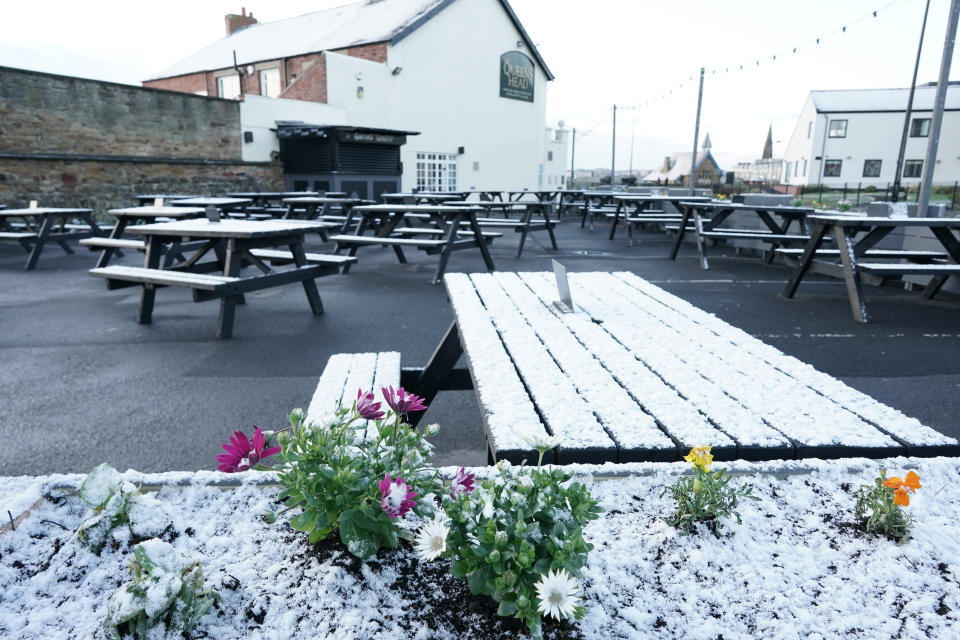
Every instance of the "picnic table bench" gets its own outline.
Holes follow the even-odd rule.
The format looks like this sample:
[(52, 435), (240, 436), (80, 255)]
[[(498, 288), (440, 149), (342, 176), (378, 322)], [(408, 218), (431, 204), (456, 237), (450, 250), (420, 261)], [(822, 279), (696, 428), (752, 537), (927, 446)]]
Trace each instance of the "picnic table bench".
[(524, 438), (557, 434), (565, 440), (553, 453), (553, 462), (621, 462), (647, 460), (677, 460), (694, 445), (712, 445), (717, 459), (768, 459), (958, 455), (958, 440), (944, 435), (764, 343), (630, 273), (574, 273), (569, 276), (575, 312), (563, 313), (552, 303), (558, 296), (552, 273), (497, 273), (491, 274), (447, 274), (444, 280), (456, 320), (423, 369), (403, 373), (405, 388), (430, 400), (439, 391), (466, 386), (454, 366), (460, 356), (465, 356), (481, 410), (491, 461), (504, 458), (516, 462), (535, 459), (535, 452)]
[[(80, 240), (79, 244), (93, 251), (101, 251), (95, 266), (99, 268), (107, 266), (113, 254), (122, 255), (122, 249), (145, 251), (146, 245), (144, 241), (123, 236), (129, 226), (148, 221), (155, 222), (159, 219), (182, 219), (203, 216), (205, 209), (198, 207), (149, 206), (112, 209), (107, 212), (116, 218), (117, 222), (113, 227), (109, 237), (99, 236)], [(184, 260), (182, 251), (189, 250), (190, 246), (185, 247), (180, 243), (174, 243), (165, 247), (164, 267), (168, 267), (176, 259)]]
[[(794, 270), (783, 292), (783, 298), (792, 298), (806, 273), (813, 272), (844, 279), (853, 315), (858, 322), (869, 322), (869, 317), (863, 296), (862, 283), (881, 284), (890, 276), (922, 275), (932, 276), (923, 293), (926, 298), (933, 298), (950, 276), (960, 276), (960, 218), (919, 218), (873, 217), (819, 214), (808, 216), (807, 221), (813, 228), (806, 245), (795, 264)], [(926, 251), (893, 251), (873, 248), (884, 238), (895, 230), (910, 227), (927, 227), (944, 248), (943, 253)], [(837, 245), (836, 254), (821, 249), (822, 243), (831, 237)], [(885, 258), (909, 262), (874, 262)], [(838, 257), (839, 263), (822, 259)]]
[[(451, 253), (455, 251), (474, 249), (479, 250), (488, 269), (492, 271), (495, 267), (486, 245), (494, 239), (484, 234), (477, 221), (478, 208), (469, 206), (384, 204), (358, 206), (351, 209), (351, 215), (361, 217), (355, 231), (332, 236), (329, 239), (337, 243), (336, 253), (348, 246), (348, 255), (354, 256), (359, 246), (379, 245), (392, 247), (400, 263), (406, 263), (403, 247), (420, 249), (429, 255), (440, 255), (433, 282), (438, 285), (444, 273)], [(408, 214), (426, 214), (435, 226), (445, 231), (445, 238), (397, 237), (395, 233)], [(462, 226), (473, 232), (471, 237), (462, 237), (458, 234)], [(375, 235), (367, 236), (363, 235), (369, 228)], [(348, 271), (349, 265), (343, 269)]]
[[(0, 240), (15, 240), (28, 254), (25, 270), (34, 270), (47, 241), (55, 241), (67, 255), (75, 254), (66, 241), (87, 238), (93, 235), (100, 236), (106, 235), (105, 230), (99, 227), (92, 214), (92, 210), (85, 208), (67, 208), (33, 207), (14, 209), (0, 209)], [(84, 222), (78, 226), (69, 222), (77, 217)], [(17, 219), (22, 220), (19, 226), (12, 222)]]
[[(519, 220), (505, 218), (501, 219), (489, 217), (478, 217), (477, 222), (483, 228), (492, 228), (511, 229), (520, 235), (516, 257), (521, 257), (528, 234), (535, 231), (547, 231), (553, 250), (557, 250), (558, 248), (554, 231), (557, 221), (550, 218), (551, 203), (545, 202), (502, 203), (488, 201), (461, 205), (452, 202), (449, 206), (468, 206), (474, 208), (479, 208), (489, 211), (496, 209), (507, 211), (503, 207), (522, 207), (522, 214)], [(533, 219), (538, 215), (541, 219)]]
[(384, 402), (380, 389), (387, 386), (400, 387), (400, 352), (382, 352), (380, 353), (344, 353), (331, 355), (328, 360), (306, 411), (306, 421), (327, 424), (332, 422), (339, 407), (350, 407), (357, 401), (357, 392), (360, 388), (365, 392), (374, 392), (377, 402)]
[[(232, 335), (236, 305), (243, 302), (245, 293), (293, 283), (301, 283), (313, 314), (322, 315), (323, 308), (314, 278), (339, 272), (343, 260), (308, 262), (303, 246), (304, 233), (315, 230), (317, 223), (308, 221), (267, 221), (190, 219), (131, 227), (129, 231), (142, 235), (146, 243), (144, 267), (114, 265), (91, 269), (90, 275), (106, 278), (110, 289), (134, 286), (142, 286), (138, 320), (142, 325), (151, 323), (156, 290), (162, 287), (184, 287), (192, 290), (194, 301), (220, 300), (217, 336), (223, 339)], [(202, 246), (182, 264), (166, 269), (160, 267), (164, 245), (180, 241), (185, 238), (204, 241)], [(261, 275), (241, 277), (240, 271), (245, 261), (251, 262), (261, 271)], [(263, 260), (295, 264), (292, 269), (272, 271)], [(289, 254), (264, 252), (279, 246), (286, 246)], [(200, 261), (211, 254), (214, 260)]]

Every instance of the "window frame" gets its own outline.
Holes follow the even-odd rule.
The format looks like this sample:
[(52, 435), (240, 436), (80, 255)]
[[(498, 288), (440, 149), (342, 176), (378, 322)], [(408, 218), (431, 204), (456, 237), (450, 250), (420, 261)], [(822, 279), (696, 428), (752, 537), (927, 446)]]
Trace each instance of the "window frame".
[(931, 122), (931, 118), (923, 118), (915, 117), (911, 119), (910, 134), (910, 138), (928, 138)]
[[(848, 119), (830, 119), (828, 127), (828, 138), (845, 138), (847, 135)], [(839, 126), (842, 122), (842, 129), (840, 132), (836, 132), (834, 126), (835, 122)]]
[[(882, 159), (864, 159), (862, 177), (867, 178), (879, 178), (882, 170)], [(874, 166), (869, 163), (876, 163), (876, 168), (875, 172), (868, 173), (868, 166)]]
[[(217, 97), (226, 99), (237, 100), (242, 94), (242, 90), (239, 76), (234, 73), (219, 76), (216, 78), (217, 88)], [(236, 95), (224, 95), (224, 84), (229, 81), (231, 84), (236, 83)]]
[[(923, 174), (923, 168), (924, 160), (920, 159), (909, 159), (904, 161), (902, 176), (902, 178), (921, 178)], [(916, 174), (912, 171), (908, 174), (908, 168), (913, 168), (917, 167)]]
[(415, 152), (415, 170), (416, 186), (418, 191), (435, 192), (451, 192), (457, 190), (457, 154), (453, 153), (427, 152)]
[[(843, 160), (839, 159), (829, 159), (824, 161), (823, 173), (823, 177), (841, 177)], [(830, 168), (836, 166), (835, 172)], [(828, 168), (830, 172), (828, 174)]]
[[(260, 88), (260, 95), (264, 97), (277, 98), (282, 91), (282, 85), (279, 67), (258, 69), (258, 77)], [(265, 92), (266, 87), (264, 81), (265, 74), (275, 74), (276, 80), (276, 91), (275, 95)]]

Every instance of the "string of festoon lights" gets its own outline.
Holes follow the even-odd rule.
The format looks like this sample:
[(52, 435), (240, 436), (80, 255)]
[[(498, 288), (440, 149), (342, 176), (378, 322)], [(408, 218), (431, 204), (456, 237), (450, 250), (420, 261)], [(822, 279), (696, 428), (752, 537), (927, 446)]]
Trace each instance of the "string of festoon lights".
[[(737, 64), (725, 65), (712, 68), (705, 68), (704, 73), (705, 77), (727, 74), (739, 73), (772, 64), (817, 46), (826, 40), (846, 34), (850, 29), (864, 22), (875, 20), (881, 12), (906, 0), (893, 0), (851, 21), (845, 23), (829, 31), (794, 46), (766, 55), (754, 57)], [(616, 104), (617, 111), (624, 111), (644, 109), (665, 101), (691, 83), (695, 86), (699, 78), (699, 71), (680, 83), (642, 102), (630, 104)]]

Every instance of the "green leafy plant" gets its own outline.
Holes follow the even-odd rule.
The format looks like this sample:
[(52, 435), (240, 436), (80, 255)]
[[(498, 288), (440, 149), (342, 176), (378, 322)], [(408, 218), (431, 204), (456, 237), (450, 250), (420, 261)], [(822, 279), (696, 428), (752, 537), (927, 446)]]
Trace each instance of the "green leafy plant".
[(186, 558), (168, 543), (158, 539), (150, 539), (134, 546), (134, 556), (127, 564), (133, 580), (118, 589), (109, 599), (106, 618), (103, 625), (107, 636), (115, 640), (130, 636), (140, 640), (162, 636), (167, 631), (178, 631), (188, 637), (200, 619), (220, 598), (214, 590), (205, 590), (201, 561)]
[(572, 481), (572, 475), (560, 469), (541, 467), (544, 450), (557, 446), (558, 440), (548, 438), (531, 442), (540, 452), (537, 468), (511, 466), (508, 461), (500, 461), (493, 476), (482, 480), (476, 491), (455, 490), (443, 498), (443, 509), (450, 522), (433, 523), (424, 528), (418, 543), (426, 560), (442, 555), (451, 559), (451, 575), (467, 580), (471, 593), (488, 595), (499, 604), (498, 615), (516, 617), (524, 622), (535, 639), (542, 636), (542, 615), (582, 618), (586, 611), (580, 604), (576, 579), (593, 546), (584, 540), (583, 527), (590, 520), (596, 519), (602, 511), (584, 484)]
[(883, 469), (875, 480), (873, 486), (863, 484), (855, 493), (855, 516), (868, 532), (882, 534), (900, 543), (907, 538), (912, 524), (912, 517), (901, 508), (909, 505), (909, 494), (922, 487), (919, 482), (919, 476), (913, 471), (908, 471), (905, 480), (898, 477), (887, 478)]
[(842, 199), (837, 202), (837, 209), (841, 212), (845, 212), (850, 211), (851, 207), (851, 202), (844, 199)]
[(297, 508), (302, 510), (289, 522), (293, 528), (308, 533), (310, 542), (317, 543), (336, 529), (350, 553), (363, 560), (370, 558), (382, 547), (397, 547), (400, 534), (411, 538), (410, 529), (400, 526), (409, 511), (421, 517), (431, 516), (437, 510), (433, 502), (421, 498), (438, 492), (442, 486), (437, 471), (427, 463), (433, 448), (424, 436), (436, 434), (438, 426), (431, 425), (422, 430), (414, 429), (404, 419), (409, 412), (426, 410), (421, 398), (390, 387), (382, 390), (391, 411), (382, 412), (372, 393), (358, 392), (358, 399), (351, 409), (341, 408), (332, 424), (306, 424), (302, 411), (296, 410), (289, 417), (290, 429), (279, 434), (280, 451), (279, 479), (283, 487), (279, 496), (286, 504), (286, 510)]
[(738, 524), (742, 522), (740, 514), (736, 510), (739, 500), (743, 498), (754, 500), (760, 499), (752, 494), (752, 487), (747, 485), (737, 488), (730, 487), (731, 478), (724, 469), (712, 470), (713, 457), (708, 446), (693, 447), (684, 459), (693, 465), (695, 472), (694, 476), (681, 477), (672, 485), (662, 490), (661, 497), (669, 493), (676, 503), (676, 510), (664, 520), (686, 534), (691, 533), (696, 523), (701, 522), (706, 524), (714, 535), (719, 538), (724, 519), (735, 517)]
[(800, 198), (796, 198), (791, 201), (791, 206), (796, 207), (801, 207), (804, 205), (804, 201)]
[(84, 480), (79, 490), (80, 497), (89, 508), (76, 533), (78, 540), (94, 552), (99, 553), (111, 532), (117, 526), (128, 524), (134, 533), (141, 536), (158, 534), (157, 523), (164, 521), (155, 517), (153, 513), (139, 521), (136, 515), (140, 506), (151, 505), (147, 510), (155, 512), (152, 498), (148, 499), (140, 494), (139, 489), (133, 483), (123, 480), (121, 474), (108, 464), (103, 463), (92, 470)]

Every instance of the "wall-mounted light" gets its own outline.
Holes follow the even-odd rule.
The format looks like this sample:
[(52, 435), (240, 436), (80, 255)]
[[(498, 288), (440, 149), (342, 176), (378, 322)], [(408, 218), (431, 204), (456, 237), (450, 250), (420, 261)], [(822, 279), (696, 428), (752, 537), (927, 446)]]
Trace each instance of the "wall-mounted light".
[(254, 72), (254, 66), (252, 65), (248, 65), (246, 68), (247, 75), (252, 75)]
[(465, 147), (463, 146), (459, 146), (457, 152), (462, 155), (463, 154), (465, 153)]
[(362, 86), (358, 86), (357, 89), (356, 94), (358, 99), (360, 99), (364, 97), (364, 87)]
[(253, 136), (253, 132), (251, 131), (244, 131), (243, 134), (243, 139), (245, 143), (252, 143), (254, 138)]
[(394, 76), (398, 75), (402, 72), (403, 68), (404, 67), (398, 66), (397, 66), (393, 68), (391, 72)]
[(524, 42), (522, 40), (518, 40), (516, 44), (516, 45), (518, 48), (522, 48), (524, 46)]
[(358, 71), (355, 75), (356, 80), (362, 80), (363, 75), (362, 72)]

